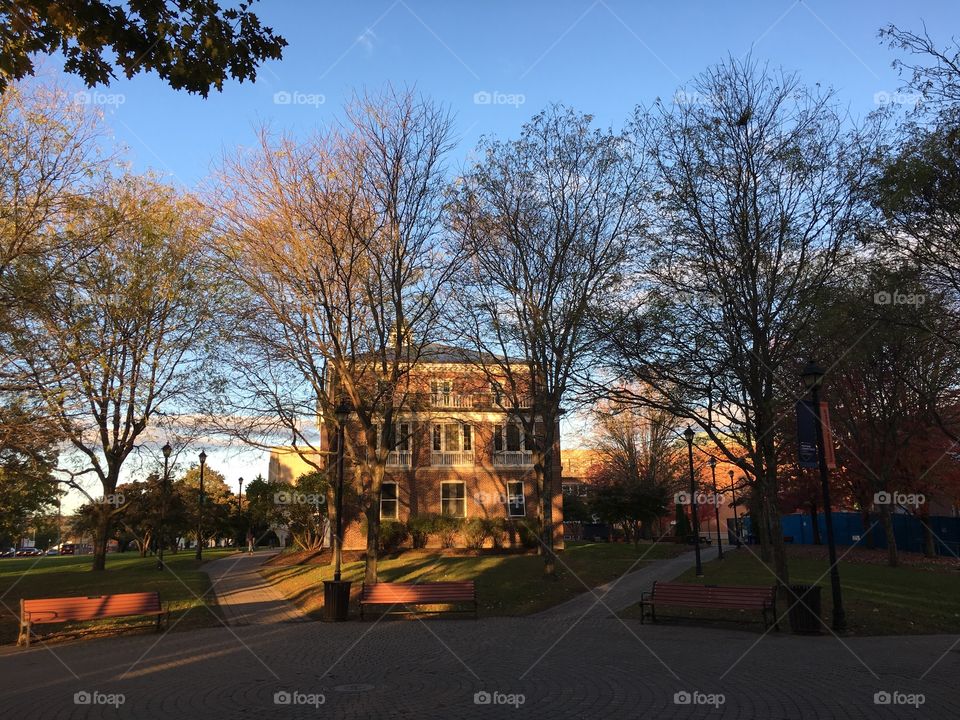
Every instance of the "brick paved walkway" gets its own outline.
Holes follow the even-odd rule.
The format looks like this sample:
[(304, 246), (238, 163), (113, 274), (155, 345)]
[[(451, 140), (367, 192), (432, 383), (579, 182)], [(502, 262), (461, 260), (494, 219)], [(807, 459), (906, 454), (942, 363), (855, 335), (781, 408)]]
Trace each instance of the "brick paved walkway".
[[(954, 636), (838, 639), (678, 625), (640, 625), (638, 621), (590, 617), (574, 625), (566, 618), (514, 618), (290, 624), (223, 627), (157, 635), (150, 633), (0, 653), (0, 717), (20, 720), (72, 718), (135, 718), (139, 720), (233, 720), (237, 718), (412, 718), (417, 719), (558, 718), (706, 718), (778, 720), (851, 720), (917, 718), (944, 720), (960, 717), (960, 653)], [(925, 702), (920, 707), (874, 704), (878, 691), (902, 699), (923, 692)], [(723, 694), (720, 707), (677, 703), (689, 697), (705, 701)]]
[(642, 592), (650, 590), (654, 581), (667, 581), (672, 580), (694, 565), (695, 552), (691, 551), (669, 559), (653, 561), (608, 583), (581, 594), (564, 603), (539, 613), (538, 617), (549, 618), (572, 618), (609, 616), (616, 612), (638, 603)]
[[(466, 718), (700, 718), (798, 720), (926, 718), (944, 720), (960, 717), (960, 697), (955, 680), (960, 672), (960, 638), (949, 636), (866, 638), (800, 637), (758, 630), (647, 624), (611, 617), (606, 609), (584, 613), (593, 595), (532, 618), (442, 619), (331, 624), (310, 622), (263, 583), (256, 569), (269, 554), (218, 559), (208, 566), (230, 626), (164, 634), (130, 635), (0, 652), (0, 717), (26, 720), (56, 718), (135, 718), (139, 720), (232, 720), (236, 718)], [(692, 561), (685, 555), (637, 571), (629, 584), (614, 587), (603, 597), (612, 609), (635, 602), (634, 593), (652, 579), (681, 573)]]
[(267, 583), (258, 571), (259, 566), (276, 553), (259, 551), (251, 555), (240, 554), (217, 559), (204, 566), (210, 577), (215, 595), (226, 622), (231, 626), (260, 625), (289, 622), (300, 622), (308, 620), (301, 611), (282, 596), (279, 591)]

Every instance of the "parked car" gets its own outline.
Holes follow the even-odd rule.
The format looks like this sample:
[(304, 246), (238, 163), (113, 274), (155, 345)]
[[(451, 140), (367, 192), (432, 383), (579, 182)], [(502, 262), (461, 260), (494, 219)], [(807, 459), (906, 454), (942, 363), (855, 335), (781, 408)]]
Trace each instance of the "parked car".
[(60, 554), (59, 550), (56, 548), (50, 548), (44, 553), (48, 556), (56, 556)]
[(0, 552), (0, 558), (14, 557), (16, 554), (16, 548), (8, 548)]

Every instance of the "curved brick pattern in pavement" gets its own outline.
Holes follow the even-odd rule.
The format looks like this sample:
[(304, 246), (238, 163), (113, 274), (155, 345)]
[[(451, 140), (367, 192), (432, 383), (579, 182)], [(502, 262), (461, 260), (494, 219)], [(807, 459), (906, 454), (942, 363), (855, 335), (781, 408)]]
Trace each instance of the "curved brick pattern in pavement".
[[(845, 639), (848, 649), (833, 637), (806, 638), (774, 633), (762, 638), (757, 632), (672, 625), (648, 625), (587, 616), (538, 662), (544, 652), (571, 624), (568, 618), (503, 618), (478, 620), (441, 620), (255, 625), (171, 633), (161, 637), (148, 634), (5, 652), (0, 656), (0, 706), (3, 718), (110, 718), (215, 720), (239, 718), (466, 718), (690, 718), (835, 719), (952, 718), (960, 716), (960, 697), (954, 681), (960, 671), (960, 653), (952, 650), (922, 682), (919, 678), (957, 639), (951, 636)], [(925, 693), (925, 703), (918, 708), (874, 704), (874, 692)], [(123, 693), (124, 703), (119, 707), (74, 704), (74, 692)], [(683, 691), (726, 696), (719, 708), (674, 703), (675, 694)], [(501, 701), (522, 693), (523, 705), (474, 704), (475, 693), (497, 692)], [(860, 656), (880, 678), (875, 679), (853, 654)], [(680, 678), (676, 679), (651, 653), (650, 649)], [(291, 699), (291, 704), (275, 704), (274, 697)], [(322, 696), (324, 704), (303, 704)], [(742, 662), (726, 673), (746, 653)]]
[(306, 621), (306, 616), (295, 606), (286, 600), (279, 591), (266, 582), (257, 569), (276, 552), (256, 552), (251, 555), (239, 554), (218, 559), (204, 565), (213, 585), (213, 590), (226, 622), (231, 626), (255, 625)]

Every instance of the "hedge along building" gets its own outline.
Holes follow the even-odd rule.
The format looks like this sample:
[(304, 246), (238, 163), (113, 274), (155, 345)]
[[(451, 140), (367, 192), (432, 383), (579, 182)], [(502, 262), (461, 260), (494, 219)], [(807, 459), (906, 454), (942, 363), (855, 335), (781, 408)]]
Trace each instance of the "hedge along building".
[[(519, 399), (515, 408), (498, 382), (463, 350), (440, 345), (429, 345), (409, 374), (405, 401), (395, 411), (391, 428), (376, 424), (372, 430), (378, 450), (387, 449), (387, 461), (379, 498), (380, 522), (408, 522), (411, 518), (439, 516), (453, 518), (455, 523), (479, 519), (496, 520), (506, 530), (505, 545), (520, 546), (524, 524), (535, 531), (542, 506), (535, 470), (533, 446), (543, 426), (531, 415), (530, 402)], [(367, 546), (363, 515), (357, 507), (348, 507), (357, 493), (363, 493), (369, 468), (364, 429), (352, 418), (346, 427), (345, 484), (353, 487), (345, 493), (344, 550), (360, 550)], [(555, 549), (563, 548), (560, 444), (558, 431), (555, 445), (547, 455), (555, 480), (551, 495)], [(303, 461), (297, 453), (278, 448), (270, 454), (270, 480), (295, 481)], [(320, 418), (321, 450), (328, 452), (330, 480), (335, 483), (336, 427)], [(533, 436), (525, 432), (523, 418), (533, 421)], [(440, 546), (440, 538), (434, 533), (427, 546)], [(458, 533), (457, 545), (465, 545), (463, 533)]]

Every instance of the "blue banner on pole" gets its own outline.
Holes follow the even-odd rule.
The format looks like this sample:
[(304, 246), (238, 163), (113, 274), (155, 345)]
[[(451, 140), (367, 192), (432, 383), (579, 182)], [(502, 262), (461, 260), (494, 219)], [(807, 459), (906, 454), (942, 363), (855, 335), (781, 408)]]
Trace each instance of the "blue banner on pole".
[(817, 446), (816, 409), (812, 401), (806, 400), (799, 400), (796, 404), (797, 425), (798, 465), (803, 468), (811, 468), (815, 469), (819, 467)]

